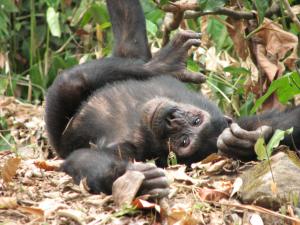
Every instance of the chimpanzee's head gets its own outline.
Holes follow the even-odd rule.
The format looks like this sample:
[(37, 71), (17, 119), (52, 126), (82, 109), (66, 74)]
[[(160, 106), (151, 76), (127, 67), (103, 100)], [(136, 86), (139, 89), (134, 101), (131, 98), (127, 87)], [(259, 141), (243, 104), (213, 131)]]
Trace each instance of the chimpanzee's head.
[(215, 118), (211, 118), (211, 114), (209, 112), (190, 104), (178, 103), (166, 98), (155, 98), (145, 103), (143, 110), (143, 120), (145, 124), (152, 132), (162, 146), (167, 152), (172, 151), (180, 158), (190, 158), (196, 153), (198, 156), (195, 160), (199, 160), (199, 156), (201, 154), (203, 158), (210, 153), (216, 151), (216, 146), (211, 146), (211, 143), (216, 143), (216, 138), (227, 125), (226, 119), (222, 117), (220, 121), (215, 125)]

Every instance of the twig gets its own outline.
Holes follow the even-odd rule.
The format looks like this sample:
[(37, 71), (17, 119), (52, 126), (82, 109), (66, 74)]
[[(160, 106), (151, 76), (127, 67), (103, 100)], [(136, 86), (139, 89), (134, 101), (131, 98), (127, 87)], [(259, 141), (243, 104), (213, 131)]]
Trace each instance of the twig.
[(255, 18), (255, 14), (254, 12), (250, 12), (238, 11), (223, 7), (222, 7), (212, 11), (208, 12), (196, 11), (189, 11), (185, 12), (184, 17), (186, 19), (191, 19), (207, 15), (225, 15), (231, 17), (235, 19), (251, 19)]
[(173, 15), (172, 21), (168, 22), (170, 23), (165, 24), (164, 31), (163, 35), (162, 46), (164, 46), (169, 42), (170, 38), (170, 34), (172, 30), (176, 30), (180, 25), (180, 24), (183, 19), (183, 15), (184, 15), (183, 11), (176, 11), (178, 12), (174, 12)]
[(288, 15), (296, 25), (298, 28), (299, 30), (300, 28), (300, 22), (297, 17), (293, 12), (289, 3), (288, 0), (282, 0), (283, 3)]
[(161, 7), (162, 10), (166, 12), (174, 12), (190, 10), (200, 10), (200, 9), (199, 5), (197, 1), (194, 0), (189, 2), (184, 1), (180, 1), (168, 4)]
[[(256, 18), (256, 12), (238, 11), (237, 10), (224, 7), (221, 7), (210, 12), (204, 12), (199, 10), (201, 10), (199, 4), (195, 1), (189, 2), (183, 1), (179, 1), (174, 3), (165, 5), (161, 7), (162, 10), (166, 12), (173, 12), (184, 11), (184, 19), (191, 19), (207, 15), (225, 15), (231, 17), (235, 19), (252, 19)], [(269, 8), (264, 16), (269, 17), (280, 12), (280, 7), (275, 1), (270, 8)]]
[(292, 221), (298, 224), (299, 222), (300, 224), (300, 219), (293, 217), (284, 215), (276, 212), (259, 206), (253, 205), (242, 205), (234, 203), (219, 202), (211, 201), (204, 201), (208, 203), (209, 203), (222, 205), (230, 207), (234, 207), (243, 209), (247, 209), (249, 210), (258, 212), (270, 215), (283, 219), (287, 220)]

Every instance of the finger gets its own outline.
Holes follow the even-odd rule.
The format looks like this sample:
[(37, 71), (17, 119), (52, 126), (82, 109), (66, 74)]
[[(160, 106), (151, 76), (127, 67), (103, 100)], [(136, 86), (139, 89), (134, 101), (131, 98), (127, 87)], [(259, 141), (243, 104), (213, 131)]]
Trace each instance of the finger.
[(217, 140), (217, 148), (222, 152), (226, 154), (229, 152), (229, 149), (227, 145), (226, 145), (221, 137), (221, 135)]
[(219, 151), (222, 155), (225, 155), (229, 157), (236, 158), (243, 160), (247, 160), (254, 159), (255, 154), (253, 150), (254, 149), (245, 149), (233, 147), (229, 147), (224, 143), (222, 139), (219, 138), (217, 142), (217, 144)]
[(201, 42), (199, 39), (190, 39), (186, 41), (183, 45), (184, 50), (187, 51), (193, 46), (197, 46), (196, 47), (200, 46)]
[(174, 39), (181, 40), (183, 42), (184, 42), (189, 39), (200, 39), (202, 35), (203, 34), (190, 30), (181, 30), (175, 35)]
[(201, 33), (199, 33), (187, 30), (181, 30), (181, 31), (177, 33), (171, 43), (172, 44), (176, 46), (178, 45), (181, 46), (189, 39), (200, 39), (201, 37)]
[(261, 135), (259, 136), (262, 136), (266, 139), (270, 137), (272, 135), (273, 131), (272, 127), (270, 126), (264, 125), (256, 129), (257, 132), (260, 132)]
[(145, 189), (150, 190), (156, 188), (165, 188), (169, 187), (168, 179), (164, 176), (163, 177), (159, 177), (151, 179), (144, 180), (142, 184), (142, 188)]
[(234, 135), (235, 136), (242, 139), (246, 139), (251, 141), (254, 142), (260, 137), (264, 137), (265, 138), (270, 134), (272, 133), (272, 128), (268, 126), (262, 126), (253, 131), (248, 131), (244, 129), (243, 129), (236, 123), (232, 123), (230, 127), (231, 130)]
[(160, 198), (167, 197), (170, 191), (168, 188), (164, 189), (161, 189), (158, 188), (154, 189), (148, 192), (147, 194), (150, 194), (152, 198)]
[(155, 169), (157, 168), (154, 164), (150, 163), (134, 162), (136, 163), (132, 163), (128, 165), (128, 169), (130, 170), (134, 170), (142, 172), (148, 170)]
[(180, 75), (179, 79), (184, 82), (191, 82), (196, 84), (203, 83), (207, 80), (206, 79), (205, 75), (199, 72), (191, 72), (186, 70)]
[(144, 175), (146, 180), (148, 179), (152, 179), (158, 177), (165, 177), (166, 175), (163, 169), (159, 168), (155, 168), (155, 169), (148, 170), (143, 172)]
[(253, 147), (254, 144), (255, 143), (246, 139), (237, 138), (232, 132), (231, 129), (227, 128), (222, 132), (222, 135), (220, 137), (223, 141), (226, 146), (230, 147), (245, 148), (249, 148)]

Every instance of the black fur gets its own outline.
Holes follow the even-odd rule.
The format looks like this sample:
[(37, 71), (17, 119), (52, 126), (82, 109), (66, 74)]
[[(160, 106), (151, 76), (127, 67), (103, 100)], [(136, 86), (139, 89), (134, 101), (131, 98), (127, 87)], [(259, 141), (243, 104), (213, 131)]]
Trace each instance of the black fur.
[[(202, 80), (200, 74), (193, 74), (184, 70), (185, 57), (190, 46), (199, 44), (199, 35), (192, 32), (184, 32), (176, 36), (173, 41), (152, 58), (148, 46), (146, 35), (144, 18), (138, 0), (108, 0), (108, 7), (111, 17), (115, 42), (113, 57), (94, 61), (73, 67), (59, 75), (48, 91), (46, 102), (46, 126), (50, 142), (60, 156), (66, 159), (61, 169), (71, 175), (78, 184), (82, 178), (87, 178), (87, 182), (93, 193), (102, 192), (110, 193), (113, 181), (128, 169), (133, 169), (143, 172), (146, 178), (141, 189), (141, 193), (157, 193), (162, 196), (166, 194), (168, 185), (165, 177), (160, 169), (145, 164), (139, 165), (131, 164), (132, 160), (144, 162), (148, 159), (155, 159), (158, 166), (162, 167), (166, 166), (167, 158), (170, 151), (175, 152), (180, 163), (190, 164), (200, 160), (211, 153), (217, 151), (217, 140), (220, 135), (226, 149), (234, 149), (226, 152), (236, 157), (253, 158), (252, 134), (246, 134), (240, 146), (228, 145), (229, 141), (235, 140), (232, 131), (228, 131), (231, 122), (221, 112), (216, 105), (198, 93), (188, 90), (185, 85), (176, 79), (198, 82)], [(300, 143), (300, 107), (293, 110), (281, 113), (274, 111), (261, 116), (247, 117), (236, 121), (241, 127), (240, 132), (255, 130), (263, 125), (271, 126), (273, 131), (277, 128), (285, 129), (294, 126), (294, 131), (293, 135), (295, 144), (299, 149)], [(283, 142), (293, 148), (293, 141), (288, 136)], [(226, 128), (229, 135), (221, 135)], [(267, 132), (266, 138), (270, 137), (271, 132)], [(254, 131), (254, 136), (260, 131)]]

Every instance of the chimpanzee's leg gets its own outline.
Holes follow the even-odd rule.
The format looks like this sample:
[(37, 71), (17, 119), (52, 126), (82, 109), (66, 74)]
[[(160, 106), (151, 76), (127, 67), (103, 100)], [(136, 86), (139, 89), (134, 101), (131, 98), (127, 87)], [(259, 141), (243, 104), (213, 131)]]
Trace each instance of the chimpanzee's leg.
[(115, 41), (113, 55), (118, 57), (133, 58), (140, 59), (146, 62), (151, 58), (151, 54), (149, 49), (144, 16), (139, 0), (107, 0), (107, 4), (112, 24), (113, 32)]

